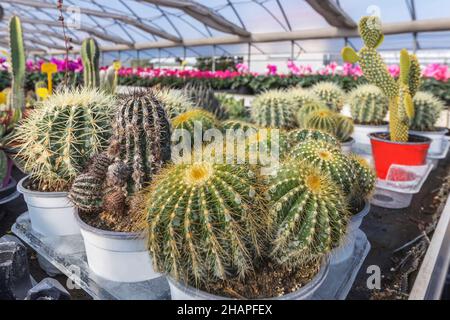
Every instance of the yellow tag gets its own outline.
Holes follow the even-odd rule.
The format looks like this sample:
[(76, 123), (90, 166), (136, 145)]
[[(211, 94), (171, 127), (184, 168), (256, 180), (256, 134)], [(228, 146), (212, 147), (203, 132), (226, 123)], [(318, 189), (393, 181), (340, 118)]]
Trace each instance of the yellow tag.
[(57, 65), (53, 63), (47, 62), (48, 63), (43, 63), (41, 66), (41, 72), (45, 73), (49, 74), (48, 73), (52, 74), (57, 72)]
[(37, 88), (36, 91), (37, 96), (44, 100), (48, 98), (49, 94), (49, 92), (47, 88)]
[(121, 62), (116, 60), (116, 61), (113, 62), (113, 67), (117, 72), (121, 67)]
[(6, 104), (7, 96), (5, 92), (0, 92), (0, 105), (2, 104)]

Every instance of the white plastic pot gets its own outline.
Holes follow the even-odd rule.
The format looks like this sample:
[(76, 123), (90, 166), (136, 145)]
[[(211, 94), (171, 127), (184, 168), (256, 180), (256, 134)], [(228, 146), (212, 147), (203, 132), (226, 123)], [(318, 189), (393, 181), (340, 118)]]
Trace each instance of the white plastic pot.
[(81, 233), (84, 241), (88, 264), (90, 269), (97, 275), (108, 280), (118, 282), (138, 282), (152, 279), (160, 276), (162, 276), (154, 271), (147, 245), (148, 235), (143, 233), (123, 232), (116, 232), (97, 229), (83, 222), (76, 211), (75, 215), (81, 229)]
[[(172, 300), (232, 300), (231, 298), (214, 295), (187, 285), (186, 285), (167, 277), (170, 289)], [(296, 291), (280, 297), (271, 298), (268, 300), (306, 300), (311, 299), (313, 295), (320, 287), (328, 275), (329, 267), (329, 258), (323, 260), (324, 261), (317, 275), (307, 284)]]
[(354, 139), (356, 144), (358, 145), (367, 146), (369, 151), (370, 151), (370, 145), (371, 145), (369, 136), (368, 136), (370, 133), (387, 131), (388, 129), (388, 125), (365, 125), (355, 124), (354, 127), (354, 131), (352, 135), (353, 139)]
[(364, 217), (369, 213), (370, 209), (370, 204), (367, 200), (363, 209), (357, 214), (352, 216), (347, 227), (347, 231), (346, 236), (342, 244), (331, 252), (331, 259), (330, 263), (333, 265), (339, 264), (351, 258), (354, 252), (357, 232), (362, 222)]
[(410, 131), (410, 134), (418, 135), (427, 137), (431, 139), (432, 141), (429, 148), (428, 153), (430, 155), (435, 155), (443, 153), (445, 144), (446, 146), (446, 136), (445, 136), (448, 131), (448, 129), (444, 128), (439, 128), (439, 130), (435, 131)]
[(341, 148), (343, 153), (346, 154), (350, 154), (352, 152), (352, 148), (355, 142), (355, 141), (352, 137), (351, 140), (347, 141), (348, 142), (341, 143)]
[(80, 229), (74, 215), (75, 209), (68, 199), (66, 192), (42, 192), (29, 190), (22, 185), (29, 177), (25, 177), (18, 182), (17, 189), (22, 194), (27, 205), (32, 227), (33, 230), (47, 237), (66, 236), (80, 234)]

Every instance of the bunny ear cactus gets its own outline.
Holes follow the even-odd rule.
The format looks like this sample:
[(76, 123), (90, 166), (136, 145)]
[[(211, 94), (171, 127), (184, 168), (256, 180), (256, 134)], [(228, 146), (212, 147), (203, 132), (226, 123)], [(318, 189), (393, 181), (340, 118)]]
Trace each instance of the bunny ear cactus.
[(375, 49), (383, 43), (384, 37), (381, 27), (381, 21), (377, 16), (362, 17), (359, 23), (359, 31), (365, 45), (357, 54), (352, 48), (347, 47), (342, 50), (342, 54), (344, 61), (351, 63), (359, 62), (365, 76), (369, 82), (379, 87), (389, 99), (390, 133), (391, 140), (397, 142), (408, 142), (408, 131), (409, 123), (414, 116), (414, 108), (412, 100), (420, 85), (420, 65), (415, 55), (409, 55), (406, 50), (402, 50), (400, 54), (400, 76), (398, 80), (391, 76), (381, 56)]
[(387, 114), (389, 105), (389, 100), (380, 88), (371, 84), (365, 84), (367, 85), (362, 85), (354, 89), (350, 94), (348, 101), (351, 111), (352, 118), (359, 124), (368, 125), (378, 125), (382, 124)]
[(99, 60), (100, 58), (100, 50), (96, 40), (93, 38), (88, 38), (83, 41), (81, 48), (81, 56), (83, 64), (83, 68), (84, 86), (91, 89), (98, 88), (100, 85)]
[(297, 127), (297, 123), (291, 101), (286, 92), (279, 90), (270, 90), (255, 97), (252, 103), (251, 116), (252, 122), (261, 127), (267, 128), (292, 129)]
[(344, 106), (345, 100), (345, 94), (343, 90), (337, 84), (330, 82), (320, 82), (316, 84), (311, 88), (312, 93), (316, 95), (320, 100), (324, 104), (331, 110), (336, 112), (340, 112)]
[(12, 80), (12, 90), (9, 103), (12, 108), (24, 110), (25, 106), (25, 94), (24, 85), (25, 81), (26, 61), (23, 36), (21, 21), (18, 16), (14, 16), (10, 19), (9, 26), (10, 48), (11, 52)]
[(172, 166), (162, 171), (149, 190), (147, 196), (147, 206), (149, 237), (149, 247), (156, 270), (167, 273), (178, 280), (197, 284), (219, 279), (225, 279), (236, 276), (242, 278), (253, 270), (254, 259), (261, 254), (265, 246), (269, 232), (270, 220), (258, 176), (246, 165), (218, 164), (200, 162), (192, 164), (180, 164)]
[(414, 104), (415, 114), (411, 122), (410, 128), (413, 130), (422, 131), (431, 131), (435, 130), (435, 125), (440, 117), (441, 111), (445, 108), (444, 103), (439, 99), (430, 93), (426, 92), (419, 92), (414, 96), (413, 102)]
[(279, 264), (291, 267), (297, 267), (314, 260), (318, 260), (328, 253), (341, 242), (345, 234), (349, 214), (344, 196), (340, 188), (326, 170), (322, 170), (316, 166), (299, 158), (285, 162), (277, 172), (276, 176), (270, 179), (268, 191), (270, 198), (271, 215), (275, 217), (276, 232), (271, 255)]

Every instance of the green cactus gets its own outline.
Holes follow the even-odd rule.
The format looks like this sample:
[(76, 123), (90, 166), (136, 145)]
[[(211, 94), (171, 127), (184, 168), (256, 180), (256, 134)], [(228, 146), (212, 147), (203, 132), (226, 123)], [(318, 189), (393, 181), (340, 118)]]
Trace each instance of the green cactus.
[(310, 113), (305, 122), (307, 129), (314, 129), (323, 131), (336, 136), (338, 123), (336, 115), (333, 111), (326, 109), (322, 109), (317, 111)]
[(370, 125), (379, 125), (383, 124), (388, 111), (389, 104), (389, 100), (380, 88), (371, 84), (365, 84), (354, 89), (350, 94), (348, 100), (351, 110), (352, 117), (357, 124)]
[(354, 169), (347, 156), (345, 155), (333, 145), (324, 141), (307, 140), (306, 142), (299, 144), (289, 152), (290, 157), (300, 159), (308, 163), (316, 166), (322, 169), (323, 171), (328, 172), (333, 181), (342, 188), (344, 195), (348, 196), (353, 190), (353, 185), (356, 177)]
[(122, 97), (119, 105), (113, 127), (113, 138), (107, 151), (93, 159), (85, 172), (77, 177), (72, 186), (69, 196), (75, 206), (85, 211), (95, 212), (103, 210), (112, 215), (120, 216), (126, 212), (130, 204), (130, 199), (140, 191), (152, 182), (153, 177), (170, 158), (171, 154), (170, 147), (170, 125), (165, 112), (164, 107), (153, 91), (145, 92), (134, 92)]
[(320, 100), (323, 103), (331, 110), (337, 112), (341, 111), (344, 105), (345, 101), (345, 92), (336, 84), (332, 82), (320, 82), (316, 84), (311, 88), (312, 93), (316, 95)]
[(244, 99), (237, 99), (227, 94), (218, 94), (216, 96), (220, 103), (222, 107), (226, 112), (228, 116), (230, 119), (239, 120), (243, 120), (247, 119), (248, 116), (248, 112), (246, 108), (244, 103)]
[(9, 103), (12, 108), (24, 110), (25, 106), (25, 90), (24, 90), (26, 66), (26, 60), (23, 36), (22, 28), (20, 19), (16, 15), (10, 18), (9, 27), (9, 31), (11, 55), (12, 77), (12, 90)]
[(115, 94), (117, 86), (118, 79), (114, 66), (109, 66), (108, 69), (99, 71), (99, 82), (101, 90), (102, 90), (107, 93), (111, 94)]
[(312, 91), (297, 87), (296, 87), (289, 89), (286, 91), (286, 95), (291, 99), (292, 106), (294, 111), (297, 111), (307, 107), (311, 105), (314, 105), (321, 104), (324, 108), (325, 106), (321, 101), (319, 97), (312, 92)]
[(320, 259), (340, 244), (345, 234), (349, 215), (346, 205), (346, 200), (339, 187), (329, 175), (329, 170), (322, 170), (308, 162), (298, 158), (284, 163), (269, 183), (269, 189), (271, 214), (276, 220), (276, 231), (271, 256), (280, 264), (295, 268), (311, 261)]
[(436, 130), (435, 126), (441, 114), (441, 112), (445, 107), (443, 102), (432, 94), (427, 92), (417, 92), (413, 99), (415, 114), (411, 122), (410, 128), (413, 130), (422, 131), (432, 131)]
[(321, 102), (315, 103), (317, 102), (313, 102), (313, 103), (308, 104), (303, 107), (296, 112), (296, 118), (300, 128), (307, 128), (307, 121), (309, 116), (314, 112), (321, 110), (327, 109), (327, 107)]
[(4, 151), (2, 150), (0, 150), (0, 187), (5, 187), (6, 185), (9, 181), (7, 183), (5, 180), (8, 176), (8, 158)]
[(336, 114), (335, 116), (337, 124), (336, 131), (336, 136), (340, 142), (348, 142), (351, 138), (352, 133), (353, 135), (354, 129), (354, 124), (352, 119), (348, 117), (344, 116), (340, 114)]
[(86, 89), (78, 89), (59, 92), (51, 96), (25, 118), (22, 123), (18, 126), (14, 135), (14, 139), (19, 144), (17, 157), (23, 164), (25, 171), (31, 174), (32, 181), (38, 184), (40, 191), (56, 191), (67, 190), (77, 175), (81, 172), (91, 156), (101, 152), (107, 147), (110, 134), (110, 122), (115, 102), (112, 97), (96, 90)]
[(188, 98), (184, 96), (182, 92), (169, 89), (163, 89), (157, 92), (158, 97), (162, 102), (165, 107), (166, 112), (169, 118), (172, 119), (179, 115), (188, 111), (195, 108)]
[(415, 55), (409, 55), (405, 49), (400, 52), (400, 76), (397, 81), (390, 74), (381, 56), (375, 49), (380, 46), (384, 39), (381, 26), (381, 22), (379, 18), (374, 16), (360, 18), (359, 27), (359, 31), (365, 46), (357, 53), (351, 48), (347, 47), (342, 50), (342, 56), (345, 62), (355, 63), (359, 61), (365, 77), (371, 83), (379, 87), (389, 99), (389, 115), (390, 137), (391, 141), (400, 142), (407, 142), (409, 137), (408, 134), (408, 129), (410, 121), (414, 116), (414, 106), (412, 100), (420, 85), (420, 65)]
[(201, 132), (204, 132), (209, 129), (216, 128), (220, 128), (220, 124), (212, 113), (202, 109), (192, 109), (188, 111), (180, 114), (172, 119), (171, 123), (174, 130), (180, 130), (182, 129), (187, 130), (193, 137), (194, 133), (195, 126), (201, 127)]
[(222, 120), (228, 117), (226, 110), (222, 107), (220, 101), (216, 97), (213, 90), (209, 87), (205, 85), (189, 84), (184, 87), (183, 94), (197, 107), (205, 110), (213, 114), (217, 119)]
[(84, 86), (87, 88), (98, 88), (100, 85), (99, 60), (100, 58), (100, 50), (96, 40), (93, 38), (88, 38), (83, 41), (81, 48), (81, 56), (83, 64), (83, 68)]
[(257, 130), (258, 130), (258, 127), (255, 125), (251, 123), (239, 120), (235, 120), (231, 119), (222, 122), (222, 126), (223, 130), (242, 130), (245, 132), (250, 129)]
[(252, 103), (251, 114), (251, 118), (254, 123), (261, 127), (285, 129), (289, 130), (297, 127), (297, 123), (290, 99), (284, 91), (278, 90), (270, 90), (255, 97)]
[(286, 135), (287, 144), (287, 148), (290, 150), (299, 144), (304, 142), (308, 140), (323, 141), (327, 142), (331, 145), (335, 146), (338, 150), (341, 148), (340, 142), (332, 135), (323, 131), (310, 129), (298, 129), (289, 131)]
[(348, 157), (354, 168), (356, 176), (354, 183), (354, 187), (352, 192), (350, 196), (350, 206), (354, 208), (355, 212), (359, 212), (364, 205), (364, 201), (368, 201), (374, 191), (376, 182), (376, 174), (365, 159), (355, 154), (348, 155)]
[(197, 284), (206, 283), (211, 280), (232, 278), (237, 276), (242, 278), (253, 270), (254, 259), (261, 254), (266, 243), (269, 233), (270, 219), (266, 205), (262, 196), (261, 184), (256, 172), (244, 165), (200, 163), (173, 165), (160, 173), (146, 196), (149, 231), (149, 248), (156, 271), (164, 272), (178, 280)]

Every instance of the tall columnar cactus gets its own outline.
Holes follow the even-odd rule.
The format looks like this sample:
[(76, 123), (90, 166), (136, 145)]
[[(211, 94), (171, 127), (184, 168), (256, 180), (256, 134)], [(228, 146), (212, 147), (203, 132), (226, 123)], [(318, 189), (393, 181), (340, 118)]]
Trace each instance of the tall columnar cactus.
[(411, 122), (410, 128), (413, 130), (422, 131), (431, 131), (435, 130), (435, 126), (441, 114), (441, 112), (444, 108), (444, 103), (440, 99), (436, 97), (432, 94), (427, 92), (417, 92), (413, 99), (415, 114)]
[(295, 129), (297, 130), (292, 130), (287, 133), (286, 137), (288, 149), (294, 148), (296, 146), (300, 143), (302, 143), (308, 140), (320, 141), (324, 141), (334, 146), (338, 149), (340, 149), (340, 142), (332, 135), (323, 131), (312, 129)]
[(211, 113), (216, 117), (221, 120), (227, 118), (228, 116), (225, 109), (221, 105), (220, 101), (216, 97), (213, 90), (209, 86), (194, 84), (190, 84), (184, 87), (183, 93), (197, 107), (205, 110)]
[(345, 101), (345, 94), (339, 85), (331, 82), (319, 82), (312, 87), (311, 90), (330, 110), (337, 112), (341, 111), (344, 105)]
[(333, 145), (330, 144), (324, 141), (319, 141), (309, 140), (305, 142), (298, 144), (295, 148), (291, 150), (290, 155), (291, 157), (300, 159), (305, 162), (317, 166), (328, 173), (334, 182), (341, 187), (344, 195), (348, 196), (353, 190), (354, 181), (356, 177), (354, 169), (347, 156), (345, 155)]
[(365, 84), (354, 89), (350, 94), (348, 100), (351, 110), (352, 117), (357, 124), (370, 125), (379, 125), (383, 123), (388, 111), (389, 104), (389, 100), (380, 88), (371, 84)]
[(88, 88), (98, 88), (100, 85), (99, 62), (100, 56), (100, 50), (96, 40), (93, 38), (88, 38), (83, 41), (81, 48), (81, 56), (83, 64), (83, 68), (84, 86)]
[(116, 91), (118, 78), (116, 74), (116, 70), (113, 66), (109, 66), (108, 69), (99, 71), (99, 82), (101, 90), (102, 90), (110, 94), (115, 94)]
[(347, 142), (350, 140), (354, 130), (354, 124), (352, 119), (348, 117), (344, 116), (340, 114), (336, 114), (336, 119), (337, 125), (336, 130), (336, 134), (335, 134), (339, 141), (343, 142)]
[(188, 111), (195, 108), (194, 104), (182, 92), (169, 89), (162, 89), (157, 92), (157, 95), (163, 104), (165, 108), (168, 118), (172, 119), (179, 115)]
[(349, 213), (346, 207), (346, 200), (340, 188), (329, 175), (329, 170), (323, 170), (298, 158), (293, 160), (285, 162), (277, 172), (276, 176), (272, 178), (269, 184), (269, 189), (271, 214), (276, 218), (276, 231), (271, 252), (272, 257), (280, 264), (293, 267), (297, 267), (314, 260), (318, 260), (328, 253), (335, 247), (339, 245), (345, 234)]
[(251, 116), (252, 121), (260, 127), (286, 129), (292, 129), (297, 127), (297, 123), (289, 96), (284, 91), (278, 90), (271, 90), (256, 96), (252, 103)]
[(12, 108), (24, 110), (25, 106), (25, 96), (24, 85), (25, 81), (26, 61), (24, 44), (22, 28), (20, 18), (14, 15), (10, 20), (9, 25), (10, 48), (11, 52), (12, 78), (12, 91), (9, 102)]
[(253, 270), (254, 259), (263, 252), (269, 234), (270, 218), (262, 195), (261, 184), (256, 172), (251, 171), (250, 167), (243, 165), (201, 163), (175, 165), (163, 170), (152, 186), (147, 196), (149, 235), (149, 247), (156, 270), (167, 273), (178, 280), (199, 284), (213, 279), (224, 279), (237, 276), (243, 277)]
[(337, 130), (338, 121), (337, 120), (336, 115), (333, 111), (326, 109), (323, 109), (316, 111), (309, 114), (305, 123), (307, 129), (312, 129), (321, 130), (336, 136)]
[(365, 159), (355, 154), (351, 154), (348, 158), (352, 164), (355, 171), (356, 177), (353, 190), (350, 196), (350, 205), (357, 210), (363, 206), (365, 201), (369, 200), (375, 188), (376, 180), (376, 174), (373, 169)]
[(39, 187), (41, 191), (56, 191), (67, 190), (75, 178), (82, 170), (92, 156), (103, 151), (107, 147), (109, 138), (111, 134), (111, 116), (115, 102), (113, 98), (96, 90), (85, 89), (71, 91), (67, 90), (53, 95), (42, 102), (41, 106), (29, 114), (17, 128), (13, 139), (19, 143), (18, 160), (23, 162), (25, 171), (31, 174), (31, 178)]
[(351, 63), (355, 63), (359, 61), (364, 74), (369, 82), (379, 87), (389, 99), (389, 112), (390, 140), (398, 142), (408, 142), (408, 128), (411, 120), (414, 116), (414, 106), (412, 100), (420, 85), (420, 65), (415, 55), (409, 55), (405, 49), (400, 52), (400, 76), (398, 80), (391, 76), (381, 56), (375, 49), (380, 46), (384, 39), (379, 18), (374, 16), (360, 18), (359, 27), (359, 31), (365, 46), (357, 53), (352, 48), (347, 47), (342, 50), (342, 55), (344, 60)]

